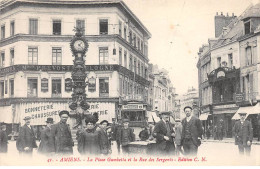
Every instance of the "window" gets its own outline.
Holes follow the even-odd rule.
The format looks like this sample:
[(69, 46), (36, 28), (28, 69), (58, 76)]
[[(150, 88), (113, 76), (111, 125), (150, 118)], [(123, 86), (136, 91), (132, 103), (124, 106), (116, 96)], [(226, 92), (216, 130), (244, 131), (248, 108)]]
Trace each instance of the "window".
[(14, 36), (15, 28), (15, 22), (13, 20), (10, 24), (10, 36)]
[(122, 23), (123, 22), (119, 21), (119, 35), (122, 36)]
[(245, 35), (250, 33), (251, 31), (250, 25), (250, 21), (248, 21), (244, 23)]
[(136, 46), (136, 36), (137, 35), (133, 34), (133, 44), (135, 48)]
[(230, 68), (233, 68), (233, 57), (232, 53), (230, 54), (228, 54), (228, 61), (229, 63), (228, 64)]
[(134, 72), (136, 75), (136, 59), (134, 59)]
[(102, 47), (100, 48), (99, 49), (99, 63), (102, 64), (108, 64), (108, 48), (106, 47)]
[(29, 34), (33, 35), (37, 35), (38, 33), (38, 19), (29, 19)]
[(62, 53), (61, 48), (57, 47), (53, 47), (55, 48), (52, 48), (52, 64), (55, 65), (61, 65), (62, 63), (61, 64), (62, 60)]
[(4, 67), (5, 65), (5, 52), (1, 52), (1, 58), (0, 63), (0, 67)]
[(38, 64), (38, 48), (36, 47), (29, 47), (28, 50), (28, 64), (30, 64), (34, 65)]
[(124, 51), (124, 65), (127, 69), (127, 51)]
[(137, 74), (140, 75), (140, 62), (138, 61)]
[(132, 44), (132, 31), (129, 31), (129, 43)]
[(14, 95), (14, 79), (10, 79), (9, 82), (10, 98), (11, 97), (15, 96)]
[(83, 34), (84, 36), (85, 32), (85, 20), (76, 20), (76, 28), (83, 29), (82, 35)]
[(14, 49), (10, 49), (10, 65), (14, 65)]
[(148, 76), (147, 73), (147, 68), (145, 68), (145, 76), (146, 80)]
[(144, 45), (144, 55), (147, 56), (148, 56), (148, 46), (146, 45)]
[(61, 79), (52, 79), (52, 97), (61, 97)]
[(53, 20), (53, 35), (61, 35), (61, 20)]
[(133, 67), (132, 62), (132, 56), (130, 54), (129, 63), (129, 70), (133, 71), (131, 70), (133, 70), (132, 65)]
[(37, 79), (28, 79), (27, 88), (27, 96), (30, 97), (37, 97), (37, 92), (38, 84), (37, 86), (38, 82), (37, 84)]
[(5, 37), (5, 25), (2, 25), (1, 28), (1, 39), (4, 39)]
[(122, 77), (120, 75), (119, 82), (119, 94), (122, 95)]
[(141, 69), (141, 76), (144, 77), (144, 66), (142, 64)]
[(108, 33), (108, 20), (106, 19), (100, 19), (99, 22), (100, 31), (100, 35), (107, 35)]
[(252, 53), (251, 46), (248, 46), (246, 49), (246, 66), (253, 64), (252, 63), (252, 56), (253, 58)]
[(1, 93), (0, 97), (3, 98), (4, 96), (4, 81), (0, 81), (0, 95)]
[(138, 37), (137, 42), (137, 49), (140, 50), (140, 39)]
[(107, 78), (100, 78), (99, 81), (99, 91), (100, 97), (108, 97), (109, 95), (109, 79)]
[(122, 65), (122, 50), (123, 49), (119, 48), (119, 65), (123, 66)]
[(124, 39), (126, 39), (126, 27), (124, 27)]
[(217, 60), (217, 66), (220, 67), (221, 67), (221, 57), (218, 57)]
[(141, 41), (141, 51), (143, 54), (143, 41)]

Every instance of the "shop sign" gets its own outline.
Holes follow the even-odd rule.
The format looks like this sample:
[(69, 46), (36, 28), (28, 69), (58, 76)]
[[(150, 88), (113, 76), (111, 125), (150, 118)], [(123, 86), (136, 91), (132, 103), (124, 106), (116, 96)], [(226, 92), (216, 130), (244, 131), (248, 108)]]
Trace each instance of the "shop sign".
[(112, 118), (115, 118), (116, 112), (115, 107), (115, 103), (103, 102), (105, 103), (101, 102), (88, 102), (88, 103), (90, 106), (89, 110), (88, 110), (91, 114), (96, 113), (98, 113), (99, 117), (99, 121), (97, 122), (101, 122), (103, 120), (107, 120), (108, 122), (112, 122)]
[(241, 93), (237, 94), (236, 95), (236, 102), (242, 102), (244, 99), (244, 95)]
[(128, 105), (123, 105), (122, 108), (124, 110), (139, 109), (142, 109), (143, 111), (144, 108), (142, 104), (126, 104)]
[(41, 78), (41, 92), (48, 92), (48, 79), (47, 78), (43, 78), (42, 80)]
[(65, 91), (67, 92), (71, 92), (72, 90), (72, 85), (71, 87), (72, 79), (70, 78), (66, 78), (65, 81)]
[(228, 105), (224, 105), (214, 106), (214, 109), (222, 109), (231, 108), (235, 108), (238, 106), (235, 104), (226, 104)]
[(92, 78), (89, 78), (88, 83), (88, 91), (91, 92), (95, 92), (96, 90), (96, 79), (94, 77), (90, 77)]

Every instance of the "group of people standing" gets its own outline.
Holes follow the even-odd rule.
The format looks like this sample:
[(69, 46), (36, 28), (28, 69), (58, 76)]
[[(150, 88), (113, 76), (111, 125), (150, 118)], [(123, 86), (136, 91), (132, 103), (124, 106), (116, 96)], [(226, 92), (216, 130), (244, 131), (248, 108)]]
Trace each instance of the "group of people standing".
[(198, 147), (200, 146), (203, 132), (201, 121), (196, 117), (192, 115), (192, 108), (188, 106), (183, 109), (186, 115), (186, 117), (181, 121), (178, 119), (176, 119), (176, 123), (175, 125), (170, 122), (170, 112), (161, 112), (161, 120), (156, 124), (154, 128), (153, 135), (156, 139), (156, 147), (158, 151), (157, 152), (163, 155), (180, 155), (180, 152), (181, 153), (187, 156), (195, 156), (197, 155)]

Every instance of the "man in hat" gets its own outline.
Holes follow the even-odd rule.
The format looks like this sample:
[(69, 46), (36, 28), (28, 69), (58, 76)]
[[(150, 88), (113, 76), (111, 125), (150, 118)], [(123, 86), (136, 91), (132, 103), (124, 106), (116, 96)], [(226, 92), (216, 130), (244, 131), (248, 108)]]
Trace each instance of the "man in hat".
[(64, 110), (59, 112), (60, 120), (61, 121), (51, 126), (50, 145), (50, 152), (55, 152), (56, 154), (63, 155), (69, 155), (73, 154), (73, 149), (74, 143), (72, 137), (71, 131), (69, 126), (67, 123), (67, 121), (69, 117), (69, 112), (66, 110)]
[(124, 154), (128, 154), (129, 153), (128, 144), (131, 142), (135, 141), (135, 136), (133, 132), (133, 129), (131, 128), (129, 128), (129, 120), (127, 119), (123, 119), (123, 126), (122, 128), (118, 130), (118, 137), (122, 150), (122, 151)]
[(33, 149), (38, 147), (36, 143), (36, 140), (34, 132), (31, 125), (30, 126), (31, 117), (29, 116), (24, 117), (25, 123), (22, 127), (20, 127), (18, 138), (16, 142), (16, 146), (20, 154), (28, 155), (32, 155)]
[(176, 119), (175, 122), (176, 122), (175, 127), (175, 137), (174, 141), (175, 139), (176, 149), (176, 155), (180, 155), (180, 153), (183, 154), (182, 145), (181, 145), (182, 129), (183, 127), (180, 119)]
[(51, 125), (52, 127), (54, 120), (53, 122), (53, 118), (47, 118), (46, 125), (45, 129), (41, 131), (41, 137), (40, 135), (41, 140), (38, 150), (39, 153), (46, 154), (51, 152), (50, 149), (51, 139), (50, 141), (51, 135)]
[(186, 116), (182, 121), (183, 130), (182, 131), (182, 143), (184, 151), (184, 154), (188, 156), (195, 156), (197, 155), (198, 147), (200, 146), (203, 132), (203, 130), (201, 122), (198, 118), (192, 115), (192, 109), (190, 106), (186, 106), (184, 109)]
[(111, 145), (108, 137), (107, 128), (108, 122), (107, 120), (103, 120), (102, 122), (101, 120), (99, 127), (100, 127), (100, 131), (101, 147), (100, 145), (101, 149), (101, 153), (105, 155), (107, 155), (111, 153)]
[(235, 123), (233, 130), (235, 137), (235, 145), (238, 145), (238, 147), (240, 155), (244, 155), (244, 150), (246, 154), (246, 155), (250, 156), (252, 142), (253, 138), (253, 132), (252, 125), (250, 121), (246, 120), (246, 114), (248, 113), (242, 112), (238, 114), (240, 115), (240, 120)]
[(161, 120), (155, 125), (153, 133), (154, 138), (156, 138), (157, 149), (161, 155), (174, 155), (175, 153), (174, 139), (173, 138), (175, 137), (175, 133), (173, 127), (175, 126), (171, 123), (170, 122), (170, 112), (160, 112)]
[(8, 142), (8, 138), (6, 132), (6, 125), (2, 125), (1, 127), (0, 134), (0, 153), (7, 153), (8, 148), (8, 144), (7, 146)]

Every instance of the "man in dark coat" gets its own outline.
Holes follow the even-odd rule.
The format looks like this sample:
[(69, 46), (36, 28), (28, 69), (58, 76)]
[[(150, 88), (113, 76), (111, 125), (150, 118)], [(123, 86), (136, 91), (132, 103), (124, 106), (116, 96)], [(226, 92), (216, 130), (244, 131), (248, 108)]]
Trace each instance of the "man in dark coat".
[(16, 142), (16, 146), (20, 154), (28, 155), (32, 155), (33, 149), (33, 148), (37, 148), (36, 140), (34, 132), (32, 128), (32, 126), (30, 126), (30, 122), (31, 118), (30, 116), (26, 116), (24, 119), (25, 121), (25, 125), (21, 127), (19, 131), (19, 135), (17, 140)]
[(170, 119), (170, 112), (162, 112), (160, 113), (161, 117), (161, 120), (155, 125), (153, 133), (154, 138), (156, 138), (157, 149), (161, 155), (175, 155), (175, 150), (174, 141), (175, 133), (173, 127), (175, 126), (169, 121)]
[(100, 144), (101, 150), (101, 154), (102, 154), (106, 155), (111, 154), (111, 146), (110, 142), (108, 138), (107, 129), (108, 121), (106, 120), (102, 120), (104, 121), (101, 121), (99, 126), (100, 128), (100, 132), (101, 146)]
[(61, 121), (51, 126), (50, 146), (50, 152), (55, 152), (56, 154), (63, 155), (69, 155), (73, 154), (73, 149), (74, 143), (72, 137), (70, 128), (68, 124), (66, 123), (68, 118), (69, 118), (69, 112), (65, 110), (62, 111), (61, 110), (59, 114)]
[(186, 106), (184, 109), (186, 116), (182, 121), (183, 128), (182, 133), (182, 143), (184, 151), (184, 154), (188, 156), (195, 156), (197, 155), (198, 147), (200, 146), (203, 132), (203, 130), (201, 122), (197, 117), (193, 116), (192, 115), (192, 109), (190, 106)]
[(247, 120), (245, 120), (246, 116), (246, 113), (242, 112), (240, 114), (239, 112), (240, 118), (240, 120), (235, 123), (233, 130), (235, 137), (235, 145), (238, 145), (238, 147), (240, 155), (244, 155), (244, 150), (248, 156), (250, 155), (252, 142), (253, 138), (253, 131), (251, 122)]
[(131, 128), (129, 128), (129, 121), (128, 119), (124, 119), (123, 122), (123, 127), (120, 129), (118, 129), (118, 133), (117, 136), (119, 140), (122, 150), (122, 151), (124, 154), (128, 154), (129, 153), (129, 149), (128, 144), (131, 142), (135, 141), (135, 136), (133, 132), (133, 129)]
[(8, 144), (7, 146), (8, 142), (8, 138), (6, 132), (6, 125), (2, 125), (1, 127), (0, 134), (0, 153), (7, 153), (8, 148)]
[(51, 139), (50, 141), (51, 135), (51, 126), (53, 123), (53, 118), (47, 118), (46, 125), (45, 129), (43, 130), (42, 130), (40, 138), (41, 138), (41, 140), (38, 150), (38, 152), (43, 154), (47, 154), (51, 152), (50, 149)]

